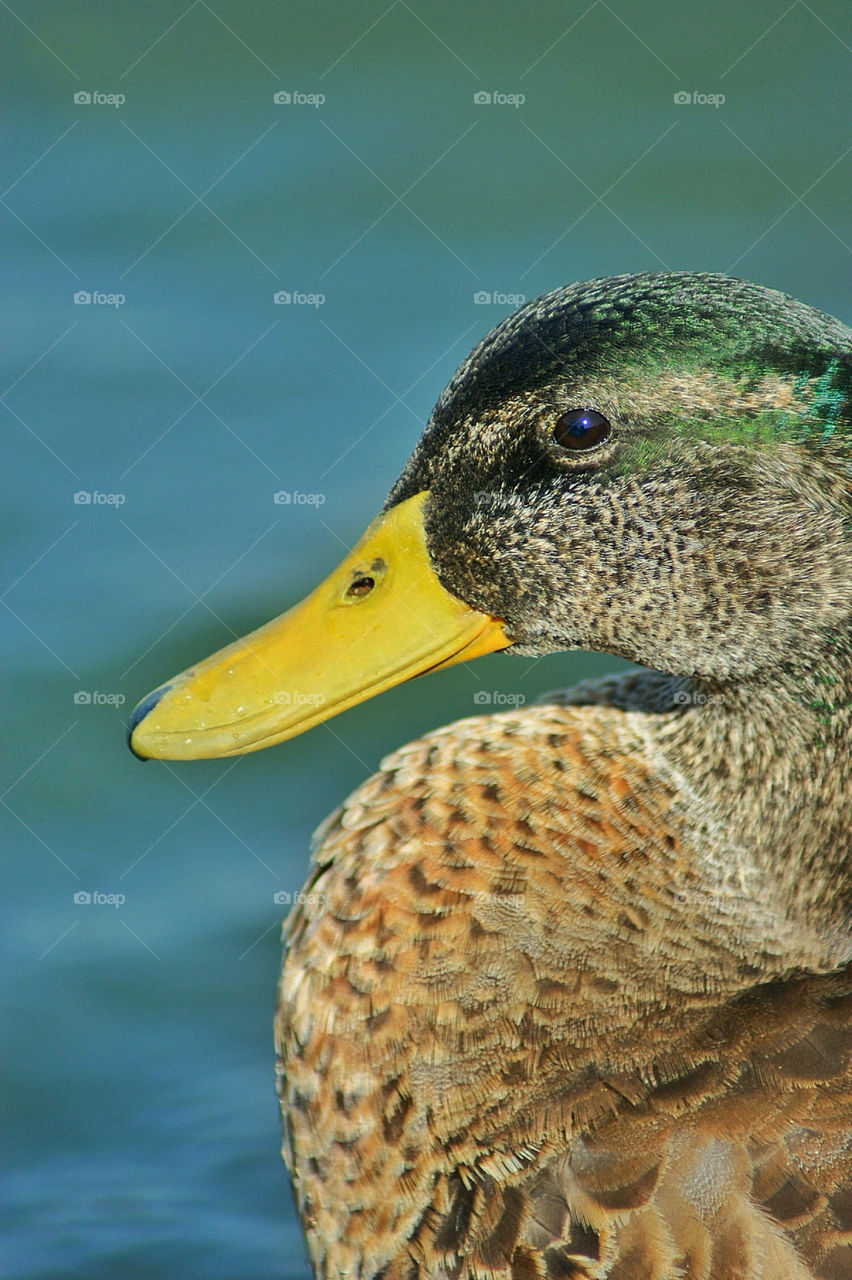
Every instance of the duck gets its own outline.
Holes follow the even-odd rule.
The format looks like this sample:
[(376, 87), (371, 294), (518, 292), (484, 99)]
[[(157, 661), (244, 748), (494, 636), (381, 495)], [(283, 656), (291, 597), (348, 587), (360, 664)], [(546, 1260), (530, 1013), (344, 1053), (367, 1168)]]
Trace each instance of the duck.
[(322, 1280), (841, 1280), (852, 1278), (852, 501), (852, 331), (839, 321), (773, 289), (712, 273), (659, 272), (606, 277), (560, 288), (522, 306), (483, 338), (452, 377), (377, 518), (337, 569), (297, 607), (154, 690), (131, 716), (131, 747), (139, 757), (178, 760), (251, 752), (288, 738), (403, 680), (497, 651), (526, 656), (590, 649), (628, 660), (632, 667), (526, 704), (468, 717), (401, 747), (318, 829), (307, 886), (288, 919), (275, 1025), (284, 1150), (315, 1276)]

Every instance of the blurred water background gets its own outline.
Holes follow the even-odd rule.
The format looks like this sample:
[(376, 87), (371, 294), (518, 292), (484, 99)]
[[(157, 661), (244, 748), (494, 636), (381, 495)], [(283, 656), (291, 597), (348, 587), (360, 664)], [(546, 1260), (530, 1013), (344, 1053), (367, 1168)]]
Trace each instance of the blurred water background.
[(4, 1162), (0, 1275), (15, 1277), (246, 1279), (309, 1275), (279, 1149), (270, 1028), (279, 954), (280, 895), (299, 890), (311, 828), (399, 742), (482, 707), (477, 692), (521, 701), (615, 665), (612, 658), (575, 654), (533, 662), (499, 655), (398, 689), (288, 744), (238, 761), (142, 767), (124, 750), (123, 715), (150, 687), (296, 600), (337, 562), (385, 497), (442, 386), (473, 342), (524, 298), (579, 278), (644, 269), (717, 269), (771, 284), (849, 321), (851, 7), (843, 0), (806, 3), (663, 0), (536, 3), (358, 0), (354, 3), (15, 0), (0, 7), (4, 65), (3, 224), (6, 274), (3, 349), (5, 732), (3, 799)]

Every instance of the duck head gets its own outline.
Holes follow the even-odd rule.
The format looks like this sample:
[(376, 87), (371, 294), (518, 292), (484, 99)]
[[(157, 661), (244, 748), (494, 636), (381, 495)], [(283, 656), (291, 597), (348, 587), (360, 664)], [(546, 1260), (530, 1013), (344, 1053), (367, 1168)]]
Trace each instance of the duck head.
[(302, 604), (157, 689), (133, 712), (131, 746), (138, 756), (179, 759), (238, 754), (279, 742), (411, 676), (503, 648), (530, 656), (571, 648), (609, 652), (674, 675), (719, 682), (765, 677), (818, 655), (841, 634), (846, 645), (852, 608), (852, 539), (850, 533), (852, 330), (791, 298), (747, 282), (697, 273), (656, 273), (607, 278), (561, 289), (529, 303), (487, 335), (453, 376), (378, 518), (342, 564)]

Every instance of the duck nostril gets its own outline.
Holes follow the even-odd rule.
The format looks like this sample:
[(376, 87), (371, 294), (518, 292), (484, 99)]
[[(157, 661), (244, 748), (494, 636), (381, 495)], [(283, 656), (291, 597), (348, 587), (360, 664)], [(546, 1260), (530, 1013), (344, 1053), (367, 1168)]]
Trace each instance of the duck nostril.
[(359, 598), (368, 595), (373, 589), (375, 585), (375, 579), (367, 575), (363, 575), (354, 579), (346, 591), (346, 596)]

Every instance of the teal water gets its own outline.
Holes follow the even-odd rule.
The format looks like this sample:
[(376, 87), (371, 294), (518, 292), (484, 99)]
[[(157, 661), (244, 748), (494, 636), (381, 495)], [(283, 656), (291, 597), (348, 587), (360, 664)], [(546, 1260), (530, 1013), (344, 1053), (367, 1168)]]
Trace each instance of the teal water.
[[(781, 288), (849, 321), (848, 101), (852, 14), (846, 2), (714, 4), (700, 2), (540, 3), (529, 12), (505, 3), (358, 4), (51, 2), (2, 6), (5, 265), (3, 439), (6, 720), (3, 783), (4, 1161), (0, 1274), (20, 1278), (255, 1277), (308, 1276), (279, 1149), (270, 1028), (279, 957), (277, 893), (296, 891), (306, 874), (309, 831), (399, 742), (475, 709), (478, 690), (526, 699), (615, 665), (608, 657), (569, 654), (534, 663), (501, 655), (403, 687), (281, 747), (234, 762), (141, 766), (124, 750), (123, 715), (148, 688), (294, 601), (333, 565), (371, 517), (401, 467), (438, 392), (472, 343), (524, 297), (581, 277), (662, 267), (726, 270)], [(725, 96), (724, 104), (674, 103), (676, 91)], [(326, 96), (323, 104), (273, 102), (274, 92)], [(74, 102), (75, 93), (123, 95), (124, 103)], [(74, 901), (79, 892), (124, 898), (116, 904)], [(276, 505), (275, 492), (320, 496)], [(79, 304), (75, 292), (124, 298)], [(75, 493), (113, 497), (75, 504)], [(324, 294), (321, 306), (291, 297)]]

